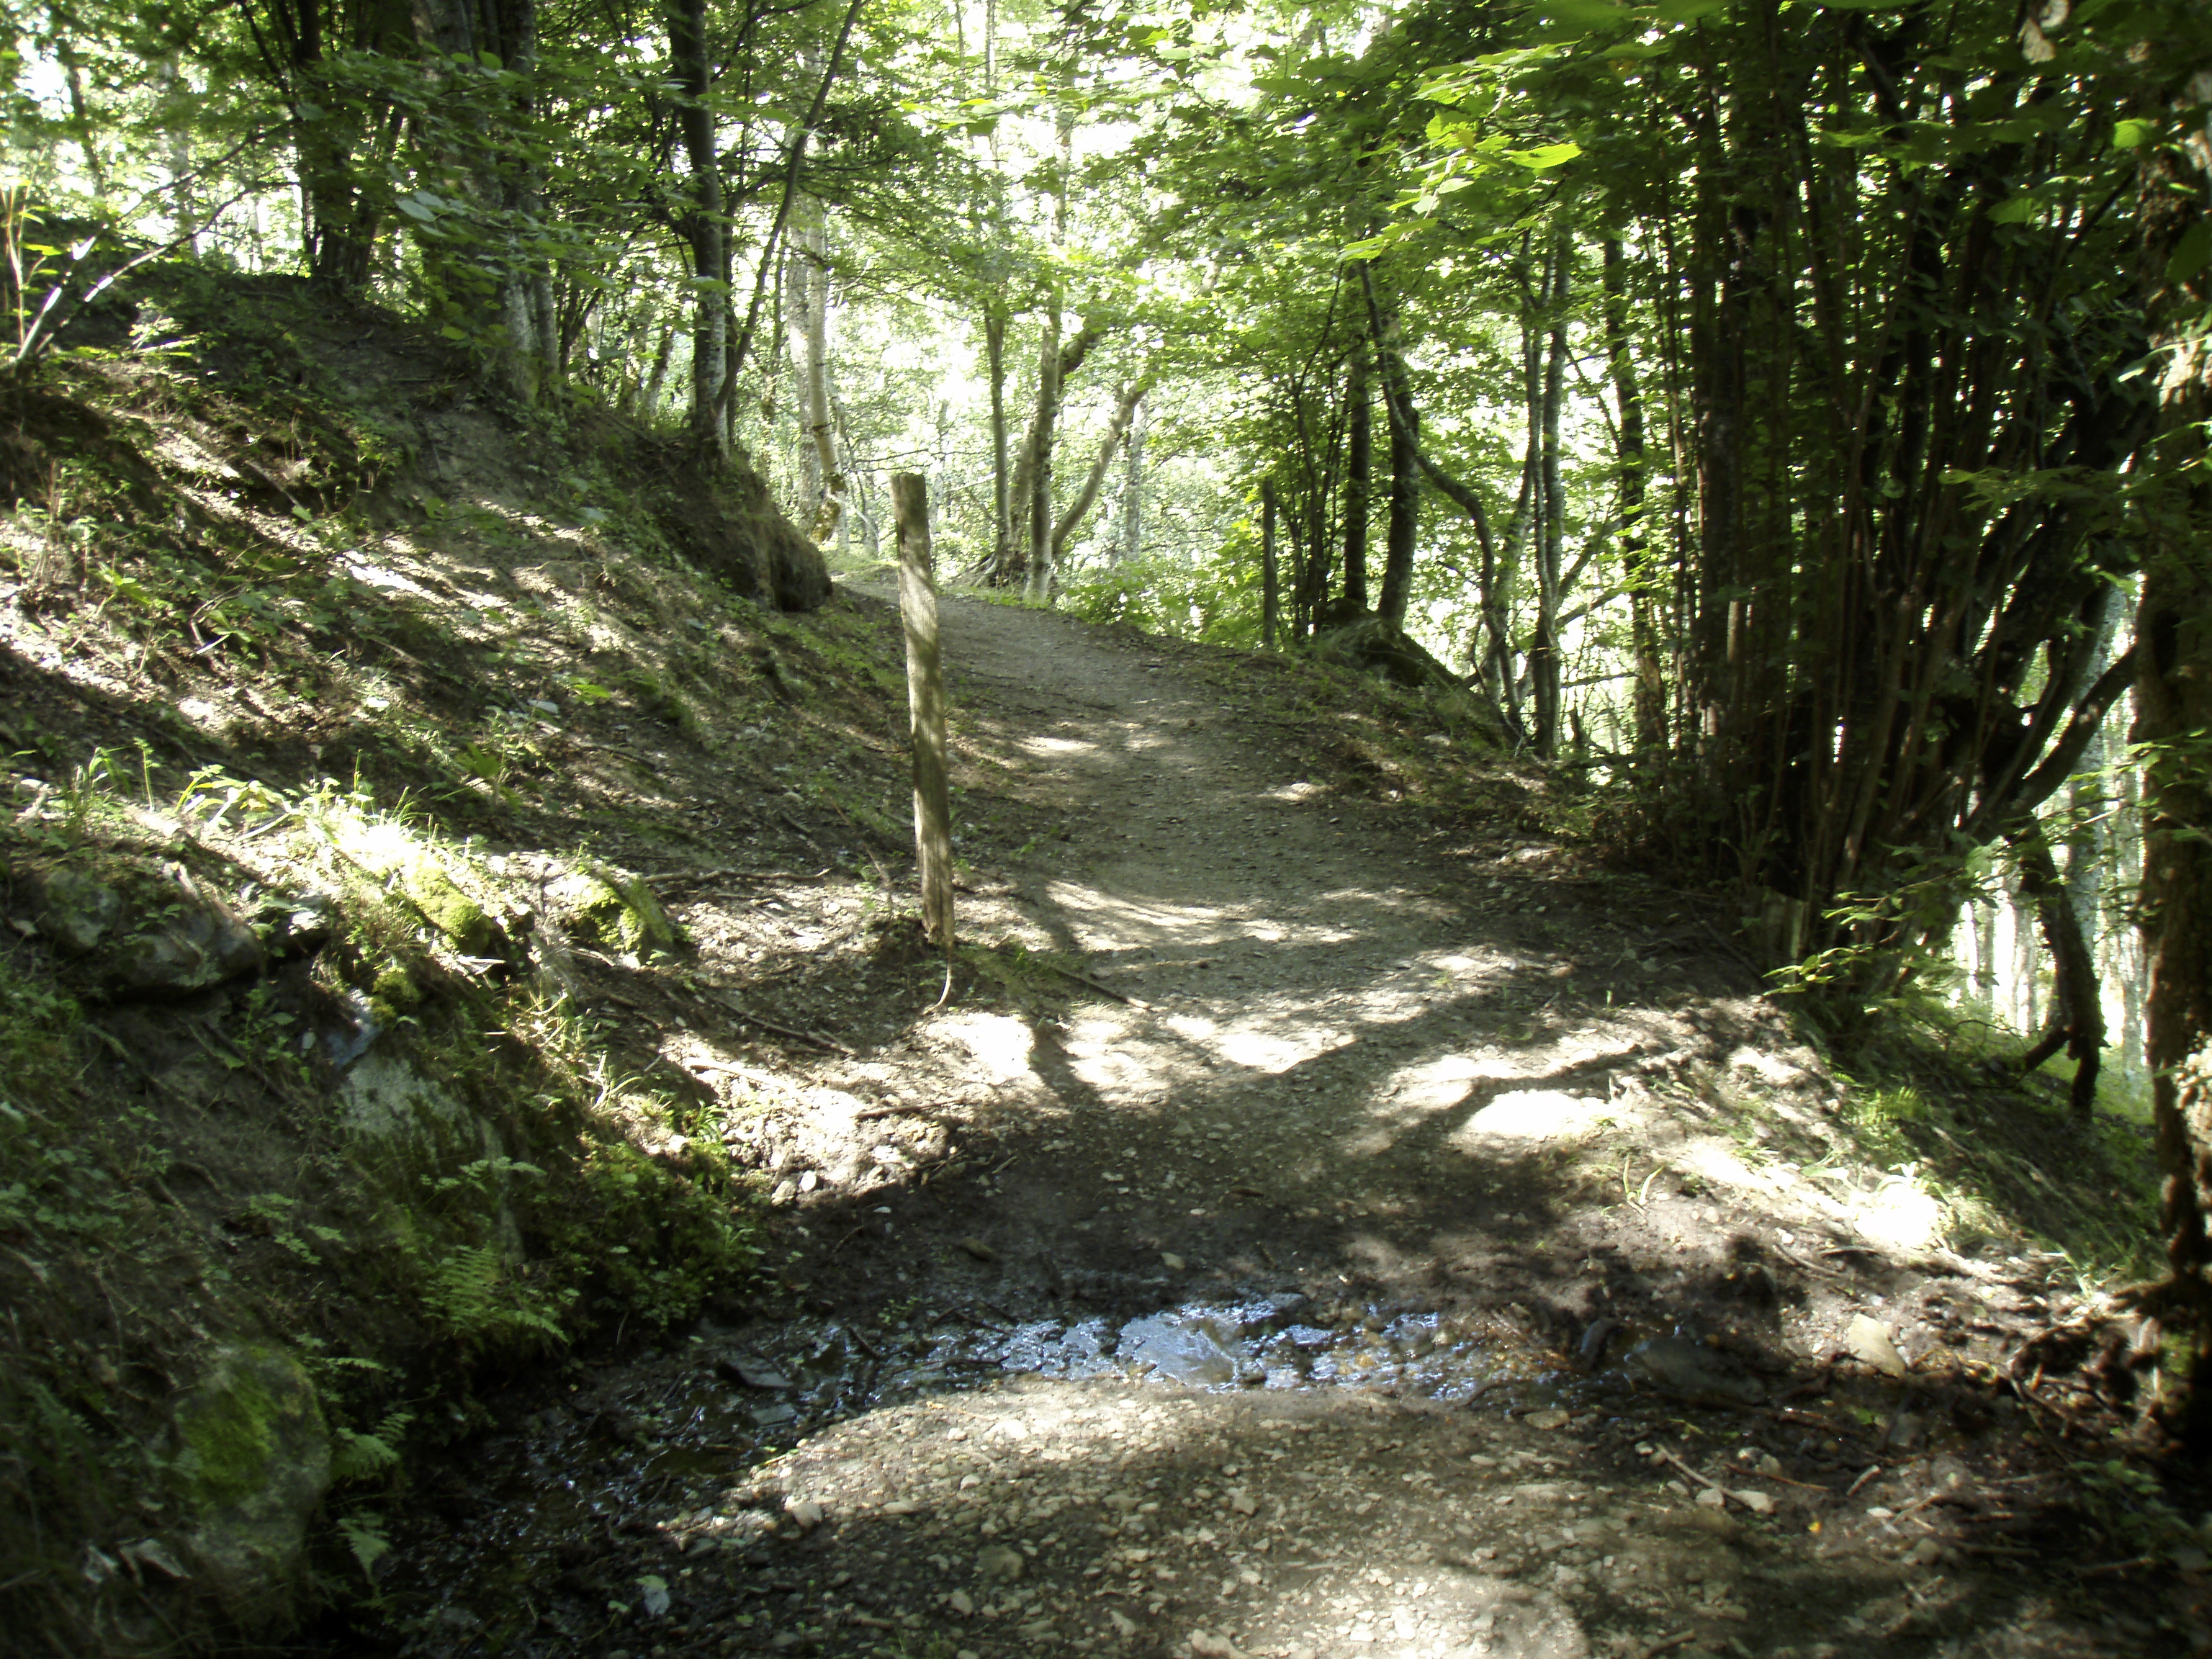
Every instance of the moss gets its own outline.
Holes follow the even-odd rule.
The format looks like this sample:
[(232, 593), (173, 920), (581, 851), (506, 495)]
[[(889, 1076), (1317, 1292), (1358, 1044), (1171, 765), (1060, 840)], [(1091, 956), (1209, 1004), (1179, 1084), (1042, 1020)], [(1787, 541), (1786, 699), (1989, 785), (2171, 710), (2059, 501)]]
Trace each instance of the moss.
[(482, 907), (454, 882), (441, 864), (426, 857), (411, 863), (403, 878), (405, 895), (432, 926), (464, 951), (477, 955), (486, 952), (494, 942), (495, 926)]
[(672, 947), (679, 937), (678, 930), (647, 882), (641, 878), (625, 878), (611, 871), (598, 868), (577, 873), (565, 886), (561, 896), (572, 926), (602, 945), (637, 952)]
[(183, 1466), (193, 1501), (204, 1509), (241, 1502), (262, 1486), (276, 1444), (271, 1425), (277, 1407), (260, 1378), (249, 1373), (182, 1415), (179, 1428), (187, 1452)]

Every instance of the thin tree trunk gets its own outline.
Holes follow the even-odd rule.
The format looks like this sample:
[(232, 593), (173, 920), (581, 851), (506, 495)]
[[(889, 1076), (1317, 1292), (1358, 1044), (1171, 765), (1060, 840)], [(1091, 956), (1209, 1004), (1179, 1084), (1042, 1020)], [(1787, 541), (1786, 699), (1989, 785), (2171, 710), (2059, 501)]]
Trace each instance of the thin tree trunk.
[(1153, 381), (1148, 372), (1125, 387), (1119, 398), (1097, 454), (1077, 496), (1053, 529), (1050, 554), (1056, 567), (1072, 535), (1097, 500), (1107, 472), (1139, 406)]
[[(1012, 528), (1009, 438), (1006, 404), (1005, 340), (1007, 319), (1001, 301), (994, 296), (985, 302), (985, 337), (990, 386), (994, 494), (993, 566), (1002, 571), (1012, 562), (1009, 544)], [(994, 32), (994, 16), (987, 23), (986, 53), (988, 64)]]
[(1273, 477), (1270, 477), (1261, 482), (1262, 649), (1272, 653), (1276, 649), (1279, 619), (1279, 583), (1276, 539), (1276, 493)]
[(1053, 490), (1053, 448), (1060, 397), (1060, 347), (1062, 317), (1059, 296), (1055, 294), (1048, 309), (1044, 341), (1039, 354), (1039, 385), (1031, 430), (1024, 584), (1025, 596), (1033, 602), (1042, 601), (1049, 592)]
[(1389, 427), (1390, 476), (1384, 568), (1377, 605), (1378, 614), (1394, 627), (1403, 628), (1409, 607), (1419, 522), (1419, 416), (1409, 396), (1402, 396), (1407, 380), (1403, 360), (1395, 338), (1395, 323), (1389, 335), (1376, 343), (1386, 398), (1394, 405)]
[(1528, 657), (1536, 719), (1537, 752), (1547, 757), (1558, 754), (1564, 717), (1560, 628), (1565, 504), (1560, 478), (1560, 421), (1568, 345), (1565, 320), (1567, 248), (1563, 236), (1553, 247), (1546, 297), (1552, 318), (1542, 392), (1540, 492), (1541, 509), (1536, 519), (1536, 617)]
[(1609, 369), (1614, 392), (1619, 434), (1619, 489), (1622, 529), (1623, 581), (1629, 590), (1633, 682), (1632, 701), (1635, 745), (1639, 750), (1656, 754), (1667, 747), (1665, 679), (1652, 583), (1644, 567), (1649, 553), (1644, 523), (1647, 460), (1644, 403), (1631, 349), (1625, 252), (1619, 240), (1607, 240), (1602, 251)]
[(844, 508), (846, 483), (838, 463), (830, 391), (828, 320), (830, 289), (822, 205), (810, 201), (806, 210), (809, 218), (797, 234), (805, 259), (808, 294), (805, 347), (805, 418), (822, 483), (811, 532), (817, 545), (827, 546), (837, 538)]
[(1348, 426), (1343, 536), (1343, 598), (1348, 609), (1362, 612), (1368, 609), (1366, 558), (1370, 521), (1370, 491), (1371, 478), (1371, 394), (1367, 353), (1364, 348), (1354, 352), (1348, 374), (1346, 395)]
[(1126, 466), (1121, 507), (1122, 530), (1120, 543), (1120, 559), (1133, 563), (1142, 557), (1142, 525), (1145, 454), (1147, 434), (1149, 403), (1140, 399), (1135, 407), (1126, 442)]

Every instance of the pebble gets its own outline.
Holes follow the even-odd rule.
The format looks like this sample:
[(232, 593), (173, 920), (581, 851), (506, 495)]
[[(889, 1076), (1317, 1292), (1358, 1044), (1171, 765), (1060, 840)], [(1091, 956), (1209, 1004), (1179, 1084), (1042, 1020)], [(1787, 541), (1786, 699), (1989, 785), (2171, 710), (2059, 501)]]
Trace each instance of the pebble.
[(971, 1597), (964, 1590), (956, 1589), (947, 1596), (947, 1604), (951, 1610), (963, 1617), (973, 1615), (975, 1605)]
[(811, 1531), (824, 1520), (824, 1510), (820, 1504), (812, 1500), (793, 1499), (786, 1501), (786, 1514), (802, 1531)]
[(1176, 1253), (1162, 1252), (1160, 1258), (1163, 1266), (1170, 1271), (1179, 1273), (1185, 1271), (1187, 1267), (1184, 1258)]
[(1564, 1409), (1548, 1408), (1528, 1413), (1524, 1420), (1529, 1427), (1541, 1431), (1555, 1431), (1565, 1427), (1571, 1419), (1571, 1413)]
[(1775, 1507), (1774, 1500), (1764, 1491), (1754, 1489), (1742, 1489), (1730, 1494), (1754, 1514), (1765, 1516), (1773, 1513)]
[(993, 1545), (980, 1551), (977, 1557), (977, 1571), (985, 1578), (1002, 1578), (1011, 1582), (1021, 1578), (1026, 1562), (1019, 1551), (1004, 1545)]
[(975, 1261), (986, 1263), (994, 1262), (998, 1259), (996, 1251), (979, 1239), (972, 1237), (963, 1237), (956, 1241), (957, 1247)]
[(1864, 1314), (1854, 1315), (1845, 1332), (1845, 1346), (1853, 1357), (1890, 1376), (1902, 1377), (1909, 1368), (1885, 1325)]

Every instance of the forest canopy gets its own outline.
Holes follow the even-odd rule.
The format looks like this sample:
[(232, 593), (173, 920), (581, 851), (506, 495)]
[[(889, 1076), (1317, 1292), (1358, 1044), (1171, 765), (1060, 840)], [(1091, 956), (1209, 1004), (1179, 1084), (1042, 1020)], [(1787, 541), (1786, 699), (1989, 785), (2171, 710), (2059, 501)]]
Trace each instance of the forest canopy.
[[(9, 374), (27, 385), (135, 262), (172, 256), (295, 275), (333, 298), (395, 306), (471, 352), (483, 386), (540, 412), (596, 404), (680, 429), (700, 454), (757, 465), (823, 544), (876, 545), (890, 471), (927, 473), (948, 565), (981, 582), (1156, 628), (1281, 649), (1357, 627), (1478, 703), (1500, 740), (1586, 783), (1615, 850), (1691, 872), (1735, 897), (1747, 949), (1840, 1028), (1929, 979), (1999, 862), (2033, 908), (2054, 968), (2039, 1059), (2066, 1048), (2084, 1111), (2106, 1045), (2096, 917), (2142, 927), (2148, 1041), (2174, 1278), (2145, 1305), (2212, 1331), (2212, 1077), (2208, 609), (2212, 15), (2183, 0), (1889, 4), (1878, 0), (1550, 0), (1297, 7), (915, 0), (676, 0), (663, 8), (515, 0), (242, 0), (236, 5), (13, 7), (5, 228), (16, 328)], [(2141, 884), (2115, 882), (2110, 811), (2115, 792), (2141, 802)]]

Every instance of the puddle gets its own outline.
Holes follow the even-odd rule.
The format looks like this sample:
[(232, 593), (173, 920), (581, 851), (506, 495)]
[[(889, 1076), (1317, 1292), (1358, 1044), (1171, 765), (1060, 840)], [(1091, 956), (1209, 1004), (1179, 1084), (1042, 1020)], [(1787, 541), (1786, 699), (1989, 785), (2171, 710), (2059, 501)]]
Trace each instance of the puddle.
[[(570, 1595), (624, 1597), (635, 1587), (597, 1584), (562, 1564), (592, 1558), (616, 1534), (651, 1534), (694, 1512), (713, 1517), (718, 1498), (756, 1467), (837, 1419), (922, 1396), (989, 1387), (1013, 1375), (1071, 1380), (1114, 1378), (1161, 1389), (1359, 1389), (1463, 1402), (1551, 1404), (1592, 1382), (1565, 1376), (1519, 1332), (1481, 1320), (1343, 1306), (1318, 1310), (1303, 1296), (1284, 1293), (1235, 1303), (1194, 1303), (1131, 1318), (1011, 1322), (966, 1306), (866, 1336), (833, 1322), (793, 1322), (762, 1333), (703, 1327), (660, 1355), (596, 1373), (568, 1371), (568, 1399), (542, 1406), (424, 1477), (378, 1577), (386, 1607), (378, 1628), (347, 1632), (343, 1650), (423, 1656), (485, 1651), (494, 1632), (526, 1627), (551, 1583)], [(763, 1521), (742, 1515), (714, 1519), (717, 1530)]]

